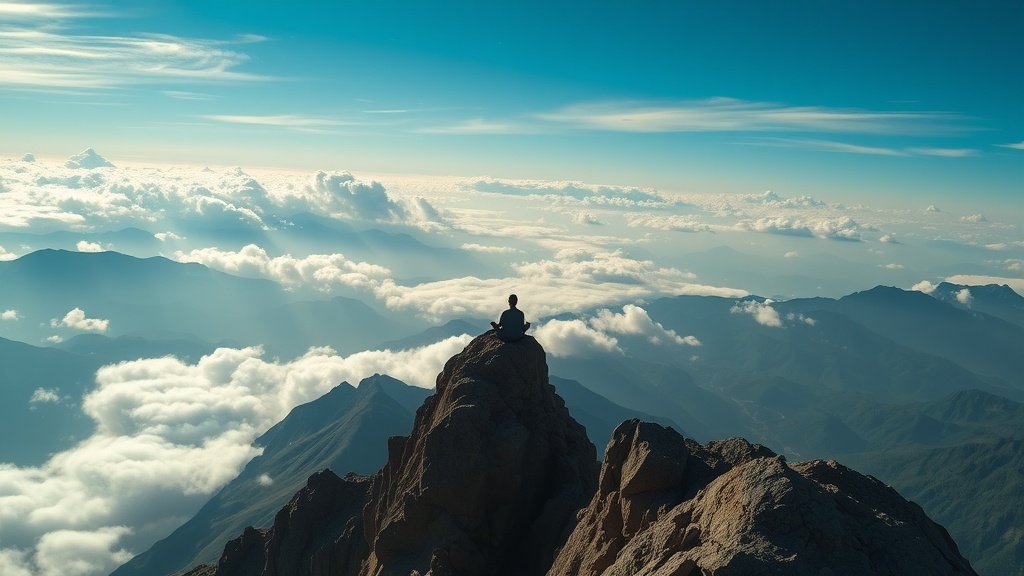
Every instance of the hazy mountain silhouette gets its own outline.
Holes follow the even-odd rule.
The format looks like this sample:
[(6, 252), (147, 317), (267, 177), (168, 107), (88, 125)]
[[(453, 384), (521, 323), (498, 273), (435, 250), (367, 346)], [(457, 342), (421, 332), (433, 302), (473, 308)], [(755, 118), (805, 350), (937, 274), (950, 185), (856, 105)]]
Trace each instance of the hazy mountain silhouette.
[(435, 326), (408, 337), (384, 342), (379, 347), (394, 350), (408, 349), (432, 344), (450, 337), (466, 334), (477, 334), (487, 329), (488, 321), (484, 319), (456, 319), (439, 326)]
[(52, 347), (87, 357), (97, 364), (108, 364), (150, 358), (158, 358), (169, 355), (191, 364), (196, 363), (201, 357), (214, 351), (216, 346), (197, 339), (181, 338), (152, 339), (139, 336), (121, 336), (113, 338), (99, 334), (80, 334), (63, 342), (55, 344)]
[(1019, 390), (1024, 389), (1024, 348), (1024, 328), (1001, 319), (978, 312), (963, 310), (919, 292), (879, 286), (869, 291), (855, 293), (838, 300), (836, 310), (845, 314), (852, 319), (900, 344), (949, 359), (976, 373), (1000, 378)]
[(0, 338), (0, 437), (7, 439), (0, 443), (0, 461), (22, 465), (40, 465), (52, 453), (68, 447), (91, 433), (94, 426), (92, 420), (82, 414), (80, 407), (83, 394), (93, 388), (93, 375), (100, 364), (94, 360), (61, 350), (31, 346), (23, 343)]
[[(310, 474), (326, 467), (343, 474), (350, 471), (368, 475), (384, 464), (387, 437), (409, 431), (412, 425), (414, 412), (432, 391), (410, 386), (383, 374), (362, 380), (357, 389), (344, 382), (319, 399), (295, 408), (288, 416), (256, 441), (265, 451), (250, 462), (242, 473), (215, 496), (190, 520), (170, 535), (114, 572), (118, 576), (130, 574), (159, 576), (197, 563), (212, 562), (219, 556), (225, 543), (249, 525), (264, 527), (272, 523), (274, 513), (303, 485)], [(615, 426), (629, 418), (643, 417), (673, 426), (669, 419), (651, 417), (616, 405), (575, 382), (552, 377), (552, 383), (593, 440), (607, 443)], [(273, 480), (271, 484), (260, 484), (262, 474)]]
[(113, 252), (89, 253), (43, 250), (0, 264), (0, 299), (7, 308), (18, 310), (25, 321), (5, 323), (2, 327), (8, 337), (36, 343), (62, 329), (47, 325), (52, 318), (58, 321), (74, 308), (82, 309), (88, 318), (109, 320), (108, 336), (143, 335), (156, 339), (188, 339), (241, 346), (262, 344), (268, 354), (293, 357), (313, 346), (330, 346), (345, 354), (369, 348), (371, 344), (404, 336), (422, 328), (418, 320), (409, 326), (381, 315), (360, 301), (341, 297), (326, 301), (302, 301), (272, 281), (236, 277), (193, 263), (178, 263), (160, 257), (140, 259)]
[(409, 233), (405, 227), (389, 230), (388, 226), (381, 224), (371, 228), (360, 228), (339, 220), (310, 213), (300, 213), (287, 217), (286, 224), (269, 233), (272, 238), (280, 237), (283, 243), (300, 246), (308, 251), (319, 253), (327, 246), (353, 260), (370, 262), (389, 267), (397, 277), (407, 281), (418, 279), (439, 280), (438, 270), (444, 270), (445, 278), (462, 274), (479, 275), (498, 272), (470, 253), (463, 250), (429, 245)]
[(165, 246), (151, 232), (134, 227), (113, 231), (91, 232), (72, 232), (61, 230), (40, 234), (28, 232), (0, 231), (0, 244), (8, 247), (17, 246), (32, 246), (51, 249), (77, 251), (77, 244), (82, 241), (98, 244), (102, 247), (113, 246), (119, 253), (131, 255), (151, 254), (160, 252)]
[(993, 575), (1018, 574), (1024, 566), (1024, 501), (1019, 497), (1024, 488), (1024, 406), (1010, 400), (975, 390), (961, 392), (939, 401), (920, 407), (921, 413), (957, 428), (957, 432), (940, 445), (907, 444), (887, 450), (868, 451), (849, 455), (846, 460), (892, 485), (925, 508), (931, 516), (948, 528), (979, 573)]
[[(979, 286), (968, 286), (941, 282), (930, 295), (935, 298), (959, 308), (976, 311), (991, 315), (1024, 327), (1024, 297), (1008, 286), (994, 284)], [(958, 297), (965, 289), (970, 296), (968, 303), (963, 302)]]
[(350, 574), (509, 575), (752, 573), (914, 574), (975, 574), (945, 530), (886, 485), (830, 460), (790, 464), (764, 447), (736, 439), (699, 444), (659, 425), (630, 420), (615, 428), (598, 478), (595, 449), (548, 382), (544, 351), (531, 336), (508, 345), (488, 331), (447, 362), (434, 394), (426, 399), (408, 436), (389, 438), (387, 464), (370, 478), (318, 473), (279, 511), (268, 529), (247, 528), (225, 546), (217, 565), (197, 568), (192, 575)]
[(3, 327), (27, 341), (38, 341), (54, 332), (54, 328), (39, 325), (62, 317), (73, 308), (82, 309), (88, 317), (110, 320), (110, 335), (124, 335), (139, 331), (162, 330), (190, 334), (213, 342), (245, 333), (246, 326), (238, 320), (294, 299), (273, 282), (240, 278), (212, 270), (198, 264), (182, 264), (160, 257), (140, 259), (114, 252), (80, 253), (55, 250), (41, 250), (8, 262), (0, 262), (0, 299), (9, 307), (18, 310), (27, 321)]
[(374, 347), (376, 343), (407, 335), (414, 327), (383, 316), (359, 300), (339, 296), (327, 301), (307, 301), (288, 303), (254, 315), (249, 338), (264, 344), (268, 350), (286, 357), (299, 356), (312, 346), (329, 346), (341, 354), (348, 354)]
[(215, 561), (222, 554), (224, 543), (250, 525), (269, 526), (278, 509), (303, 485), (310, 474), (324, 468), (368, 474), (379, 468), (386, 459), (385, 445), (388, 437), (409, 432), (412, 424), (414, 406), (418, 406), (431, 391), (406, 385), (385, 376), (378, 375), (361, 381), (358, 389), (344, 382), (319, 399), (293, 409), (286, 418), (257, 439), (256, 444), (264, 448), (263, 454), (253, 459), (236, 479), (225, 486), (191, 519), (167, 537), (113, 572), (116, 576), (135, 575), (161, 576), (200, 563)]
[(669, 418), (659, 417), (623, 407), (590, 390), (578, 382), (549, 375), (549, 381), (579, 423), (585, 427), (588, 436), (595, 446), (607, 445), (615, 428), (623, 421), (635, 418), (670, 426), (682, 433), (682, 428)]

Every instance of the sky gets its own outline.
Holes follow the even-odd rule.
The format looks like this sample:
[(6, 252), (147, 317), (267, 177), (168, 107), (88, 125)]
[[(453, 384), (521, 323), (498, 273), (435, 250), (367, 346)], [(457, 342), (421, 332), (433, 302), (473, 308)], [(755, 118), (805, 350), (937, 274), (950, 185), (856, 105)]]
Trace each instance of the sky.
[(0, 2), (0, 120), (5, 128), (0, 154), (63, 158), (89, 147), (126, 162), (320, 169), (557, 180), (656, 188), (665, 192), (749, 193), (768, 189), (850, 203), (853, 198), (883, 203), (914, 201), (994, 211), (1019, 200), (1024, 169), (1024, 9), (1020, 2), (782, 3), (746, 2), (515, 2), (149, 1), (96, 3)]
[[(667, 331), (648, 316), (644, 303), (667, 295), (837, 297), (881, 284), (929, 292), (937, 283), (1006, 284), (1024, 293), (1024, 2), (615, 2), (169, 1), (44, 3), (0, 1), (0, 264), (44, 248), (166, 257), (248, 277), (271, 279), (301, 298), (354, 297), (391, 316), (425, 325), (457, 318), (496, 318), (509, 292), (517, 292), (537, 337), (554, 356), (615, 352), (623, 335), (642, 334), (689, 355), (702, 335)], [(95, 434), (37, 467), (0, 463), (0, 573), (7, 575), (104, 574), (173, 529), (253, 457), (252, 440), (292, 409), (345, 379), (353, 383), (378, 371), (427, 388), (444, 361), (469, 341), (466, 335), (408, 351), (366, 351), (348, 356), (317, 348), (298, 358), (266, 358), (257, 348), (223, 349), (192, 364), (168, 357), (101, 368), (80, 410), (98, 426)], [(41, 314), (0, 301), (0, 336), (44, 347), (81, 334), (127, 335), (122, 323), (87, 307)], [(381, 231), (420, 243), (409, 255), (375, 244), (367, 251), (326, 241), (294, 225), (299, 214), (382, 241)], [(766, 326), (788, 323), (764, 303), (739, 309)], [(58, 390), (41, 389), (25, 403), (67, 401)], [(183, 396), (194, 400), (185, 411), (169, 406)]]

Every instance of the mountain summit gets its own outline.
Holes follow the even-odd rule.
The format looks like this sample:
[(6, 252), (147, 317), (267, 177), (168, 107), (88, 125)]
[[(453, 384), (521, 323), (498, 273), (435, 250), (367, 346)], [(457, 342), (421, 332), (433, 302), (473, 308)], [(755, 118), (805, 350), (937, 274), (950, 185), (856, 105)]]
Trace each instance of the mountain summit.
[(608, 446), (599, 476), (595, 448), (548, 381), (546, 354), (532, 336), (507, 344), (488, 331), (447, 362), (437, 379), (436, 390), (418, 409), (411, 435), (389, 438), (387, 464), (371, 477), (318, 472), (279, 513), (270, 529), (249, 529), (228, 544), (217, 566), (198, 566), (190, 576), (348, 575), (353, 576), (585, 575), (794, 574), (975, 574), (944, 529), (886, 485), (829, 460), (792, 464), (764, 447), (738, 438), (700, 445), (661, 425), (630, 420), (618, 426)]
[(114, 167), (114, 165), (94, 151), (91, 147), (81, 153), (71, 156), (66, 163), (66, 167), (76, 169), (88, 169)]

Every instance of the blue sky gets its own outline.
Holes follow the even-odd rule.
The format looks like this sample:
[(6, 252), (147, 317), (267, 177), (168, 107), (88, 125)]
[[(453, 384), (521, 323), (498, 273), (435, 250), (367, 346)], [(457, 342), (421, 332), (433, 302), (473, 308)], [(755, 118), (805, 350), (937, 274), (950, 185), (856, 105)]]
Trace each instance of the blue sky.
[(152, 0), (96, 3), (0, 3), (0, 154), (63, 157), (91, 146), (110, 158), (132, 161), (539, 178), (654, 187), (664, 191), (749, 193), (770, 189), (840, 201), (962, 204), (963, 211), (1019, 209), (1024, 163), (1024, 4), (1009, 1), (974, 3), (952, 2), (587, 2), (228, 2)]
[[(1024, 293), (1024, 4), (1019, 0), (971, 2), (699, 1), (482, 2), (123, 0), (52, 3), (0, 1), (0, 261), (15, 260), (42, 248), (157, 256), (275, 282), (305, 298), (353, 297), (412, 324), (497, 316), (509, 292), (517, 292), (549, 351), (561, 340), (594, 346), (616, 342), (590, 324), (544, 334), (542, 318), (604, 309), (604, 322), (652, 324), (642, 305), (665, 295), (837, 297), (881, 284), (929, 292), (942, 280), (965, 285), (1000, 283)], [(185, 517), (201, 503), (196, 490), (212, 493), (251, 457), (251, 440), (304, 398), (286, 389), (316, 371), (322, 388), (379, 372), (406, 379), (432, 374), (469, 339), (467, 335), (408, 354), (386, 351), (262, 361), (258, 351), (223, 349), (205, 362), (258, 366), (244, 374), (279, 374), (282, 384), (210, 380), (214, 371), (165, 358), (107, 368), (98, 379), (98, 406), (132, 395), (139, 410), (96, 410), (138, 420), (138, 437), (105, 435), (128, 425), (115, 421), (41, 469), (0, 466), (0, 484), (28, 487), (0, 504), (0, 574), (50, 576), (79, 561), (82, 575), (102, 576), (174, 527), (151, 502), (167, 502)], [(237, 402), (259, 413), (222, 422), (230, 441), (181, 446), (160, 437), (169, 395), (208, 389), (219, 395), (269, 390), (267, 398)], [(40, 312), (0, 301), (0, 337), (46, 346), (84, 332), (130, 335), (124, 321), (91, 308)], [(341, 242), (320, 225), (364, 232), (368, 245)], [(161, 393), (148, 392), (166, 374), (182, 375)], [(249, 436), (237, 434), (240, 421), (252, 422)], [(122, 465), (110, 445), (126, 446)], [(169, 480), (165, 462), (183, 466)], [(40, 402), (59, 394), (41, 389)], [(970, 306), (966, 287), (956, 297)], [(136, 500), (116, 488), (130, 485)], [(296, 402), (279, 403), (279, 390)]]

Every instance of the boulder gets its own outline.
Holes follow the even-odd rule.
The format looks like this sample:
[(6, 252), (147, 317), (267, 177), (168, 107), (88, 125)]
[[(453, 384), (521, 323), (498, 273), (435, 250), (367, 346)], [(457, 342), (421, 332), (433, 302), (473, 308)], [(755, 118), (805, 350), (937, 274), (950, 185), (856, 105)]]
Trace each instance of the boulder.
[(608, 447), (602, 468), (600, 486), (548, 575), (658, 576), (774, 574), (801, 575), (908, 575), (975, 574), (945, 530), (927, 518), (922, 510), (879, 481), (829, 460), (790, 464), (765, 448), (737, 438), (701, 446), (659, 425), (631, 420), (620, 425)]

